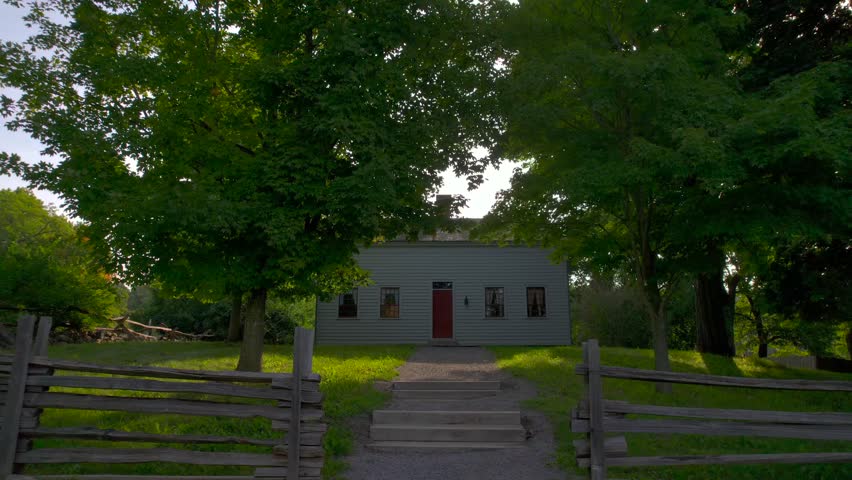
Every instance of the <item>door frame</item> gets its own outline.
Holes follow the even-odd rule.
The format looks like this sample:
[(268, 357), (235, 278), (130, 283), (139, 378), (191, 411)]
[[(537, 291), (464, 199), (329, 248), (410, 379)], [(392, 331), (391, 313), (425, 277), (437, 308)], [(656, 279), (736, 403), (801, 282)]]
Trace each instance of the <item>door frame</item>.
[[(440, 280), (430, 280), (429, 287), (432, 310), (431, 317), (431, 327), (430, 340), (442, 340), (455, 339), (455, 324), (454, 285), (454, 281)], [(434, 337), (434, 328), (435, 324), (434, 311), (434, 303), (433, 292), (436, 291), (450, 291), (451, 323), (451, 337), (438, 338)], [(453, 284), (452, 288), (434, 288), (433, 284), (437, 282)]]

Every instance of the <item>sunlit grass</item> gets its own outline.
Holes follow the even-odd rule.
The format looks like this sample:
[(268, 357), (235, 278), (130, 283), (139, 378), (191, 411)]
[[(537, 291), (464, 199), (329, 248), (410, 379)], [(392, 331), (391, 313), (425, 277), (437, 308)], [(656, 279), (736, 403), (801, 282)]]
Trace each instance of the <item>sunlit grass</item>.
[[(340, 458), (351, 450), (352, 436), (346, 425), (347, 418), (378, 408), (387, 401), (387, 395), (372, 388), (374, 381), (393, 379), (397, 367), (403, 364), (412, 351), (412, 347), (396, 346), (318, 346), (314, 355), (313, 370), (322, 376), (321, 389), (325, 396), (323, 407), (330, 426), (323, 443), (328, 455), (324, 475), (332, 479), (346, 467)], [(246, 420), (240, 419), (141, 414), (107, 411), (46, 409), (40, 418), (43, 427), (63, 427), (88, 426), (103, 429), (168, 434), (228, 435), (270, 439), (280, 438), (282, 434), (272, 430), (269, 420), (258, 419)], [(129, 342), (125, 343), (66, 345), (50, 348), (50, 358), (114, 365), (149, 365), (178, 368), (210, 370), (233, 370), (238, 362), (239, 346), (216, 343), (149, 343)], [(70, 464), (30, 466), (27, 473), (50, 474), (107, 474), (210, 475), (251, 475), (254, 469), (242, 467), (212, 467), (157, 463), (134, 465)], [(155, 447), (188, 448), (199, 451), (270, 452), (270, 448), (232, 445), (188, 445), (46, 439), (35, 441), (35, 448), (84, 447), (135, 448)], [(292, 368), (292, 348), (288, 346), (266, 346), (262, 368), (268, 372), (290, 372)], [(203, 395), (52, 388), (57, 391), (152, 398), (193, 398), (217, 401), (224, 397)], [(275, 402), (231, 399), (271, 405)]]
[[(557, 442), (557, 462), (563, 469), (579, 474), (584, 473), (576, 468), (572, 440), (583, 437), (570, 432), (570, 412), (577, 404), (583, 390), (582, 378), (574, 374), (574, 367), (583, 361), (580, 347), (495, 347), (499, 366), (518, 376), (531, 380), (538, 386), (539, 396), (529, 402), (529, 406), (547, 414), (553, 420)], [(652, 383), (613, 379), (604, 379), (604, 398), (639, 403), (664, 405), (768, 410), (852, 412), (852, 394), (841, 392), (799, 392), (683, 385), (675, 385), (672, 395), (657, 394)], [(711, 437), (680, 435), (627, 434), (630, 456), (727, 453), (732, 454), (760, 453), (852, 451), (852, 442), (827, 442), (749, 437)], [(612, 478), (651, 479), (749, 479), (796, 480), (852, 478), (852, 464), (781, 465), (725, 466), (613, 469)], [(695, 352), (673, 351), (670, 357), (674, 371), (752, 377), (852, 380), (852, 375), (826, 372), (786, 369), (765, 361), (704, 355)], [(614, 348), (602, 348), (602, 364), (653, 369), (653, 355), (651, 351)]]

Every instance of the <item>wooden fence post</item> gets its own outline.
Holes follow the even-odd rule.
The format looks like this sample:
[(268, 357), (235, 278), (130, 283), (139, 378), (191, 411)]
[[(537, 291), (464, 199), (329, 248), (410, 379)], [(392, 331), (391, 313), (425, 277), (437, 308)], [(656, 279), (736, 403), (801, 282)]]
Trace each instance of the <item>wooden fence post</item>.
[[(52, 318), (39, 316), (37, 320), (35, 339), (33, 345), (31, 357), (47, 357), (49, 341), (49, 336), (52, 325)], [(33, 425), (38, 428), (42, 408), (22, 408), (22, 418), (30, 417)], [(28, 438), (18, 438), (17, 453), (22, 453), (32, 450), (33, 440)], [(45, 367), (30, 367), (28, 370), (28, 377), (34, 375), (53, 375), (53, 369)], [(42, 393), (48, 391), (50, 387), (32, 386), (27, 386), (24, 392), (31, 393)], [(14, 473), (23, 473), (24, 465), (17, 465), (13, 468)]]
[(52, 325), (52, 317), (39, 317), (37, 330), (36, 332), (36, 336), (33, 347), (33, 356), (47, 356), (49, 341), (49, 336)]
[(300, 475), (300, 448), (302, 388), (302, 378), (311, 373), (312, 366), (314, 331), (297, 326), (295, 332), (293, 358), (293, 380), (290, 427), (288, 434), (288, 480), (297, 480)]
[(584, 343), (584, 361), (587, 367), (586, 381), (589, 410), (590, 475), (592, 480), (606, 480), (607, 475), (605, 461), (603, 418), (603, 401), (602, 382), (600, 374), (600, 352), (597, 340), (591, 339)]
[(32, 354), (32, 346), (35, 317), (31, 315), (24, 315), (19, 317), (16, 335), (15, 353), (10, 374), (6, 399), (6, 403), (3, 410), (3, 422), (0, 428), (0, 479), (4, 479), (13, 473), (19, 430), (29, 364)]

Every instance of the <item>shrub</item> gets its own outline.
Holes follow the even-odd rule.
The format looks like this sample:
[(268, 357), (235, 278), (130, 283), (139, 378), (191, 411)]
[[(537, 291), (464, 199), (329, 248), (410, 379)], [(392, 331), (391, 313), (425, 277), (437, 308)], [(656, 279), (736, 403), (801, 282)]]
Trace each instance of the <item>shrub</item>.
[(642, 302), (641, 292), (631, 287), (614, 287), (604, 282), (593, 280), (590, 284), (574, 289), (572, 294), (573, 306), (572, 310), (573, 316), (574, 339), (579, 342), (591, 338), (597, 338), (602, 345), (635, 348), (650, 348), (652, 339), (651, 325)]
[[(574, 339), (578, 342), (591, 338), (597, 338), (602, 345), (635, 348), (652, 348), (652, 326), (646, 310), (642, 293), (636, 285), (615, 286), (601, 280), (593, 280), (588, 284), (575, 288), (572, 293), (572, 311)], [(669, 322), (669, 349), (690, 350), (694, 347), (696, 333), (692, 289), (689, 284), (681, 284), (668, 303), (667, 313)]]

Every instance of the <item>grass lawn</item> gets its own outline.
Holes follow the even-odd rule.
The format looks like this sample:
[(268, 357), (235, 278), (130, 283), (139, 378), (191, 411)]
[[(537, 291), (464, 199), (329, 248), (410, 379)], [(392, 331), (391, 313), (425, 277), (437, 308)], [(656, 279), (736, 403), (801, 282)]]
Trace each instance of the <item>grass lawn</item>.
[[(322, 375), (321, 390), (325, 393), (324, 409), (330, 425), (324, 444), (327, 454), (324, 476), (332, 479), (346, 468), (340, 457), (348, 452), (353, 441), (344, 421), (348, 417), (373, 410), (386, 403), (387, 395), (371, 388), (374, 381), (392, 379), (396, 374), (395, 368), (403, 364), (413, 349), (401, 346), (321, 346), (316, 349), (313, 363), (314, 371)], [(214, 370), (233, 370), (237, 362), (239, 346), (211, 342), (183, 343), (149, 343), (130, 342), (126, 343), (51, 346), (49, 357), (103, 364), (148, 365), (180, 368)], [(269, 421), (261, 419), (249, 420), (171, 415), (154, 415), (119, 412), (46, 409), (41, 418), (42, 427), (94, 426), (98, 428), (156, 433), (226, 435), (250, 436), (256, 438), (279, 438), (281, 434), (272, 430)], [(207, 467), (152, 463), (135, 465), (73, 464), (30, 466), (27, 473), (52, 474), (131, 474), (198, 475), (250, 474), (254, 469), (239, 467)], [(36, 448), (84, 446), (96, 446), (120, 448), (166, 446), (176, 448), (187, 448), (181, 445), (161, 445), (134, 442), (130, 443), (45, 439), (36, 441)], [(292, 348), (288, 346), (267, 346), (264, 355), (263, 370), (271, 372), (292, 372)], [(200, 445), (192, 448), (204, 451), (229, 451), (270, 452), (269, 448), (231, 445)], [(133, 396), (145, 397), (216, 398), (196, 395), (137, 392)], [(100, 390), (98, 394), (125, 396), (131, 393), (112, 390)], [(84, 392), (83, 390), (54, 388), (50, 391)]]
[[(499, 367), (532, 381), (539, 387), (539, 396), (528, 405), (547, 414), (553, 421), (558, 444), (557, 461), (563, 469), (579, 474), (585, 473), (576, 468), (572, 440), (584, 437), (570, 432), (570, 412), (580, 398), (583, 388), (582, 378), (574, 373), (574, 366), (583, 362), (581, 347), (495, 347)], [(604, 398), (646, 404), (767, 410), (852, 412), (852, 393), (801, 392), (681, 385), (674, 385), (672, 395), (656, 394), (653, 383), (604, 378)], [(750, 437), (706, 437), (685, 435), (626, 434), (630, 456), (643, 456), (687, 454), (722, 454), (852, 451), (852, 442), (807, 441)], [(651, 479), (734, 479), (775, 480), (852, 479), (852, 464), (803, 465), (718, 466), (610, 469), (612, 478)], [(672, 368), (676, 371), (752, 377), (852, 380), (852, 375), (781, 368), (768, 362), (749, 359), (733, 359), (691, 352), (671, 351)], [(653, 356), (651, 351), (614, 348), (602, 348), (602, 364), (653, 369)]]

